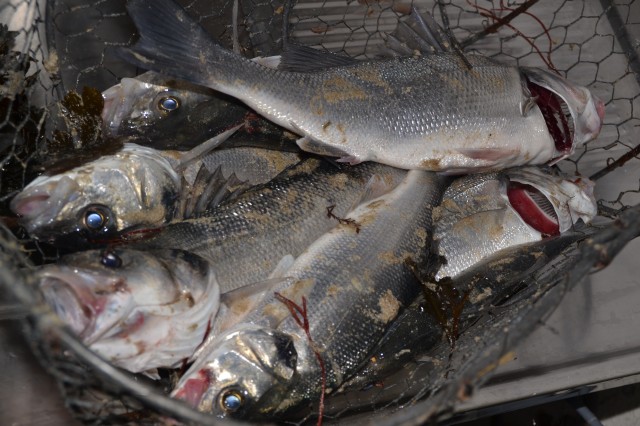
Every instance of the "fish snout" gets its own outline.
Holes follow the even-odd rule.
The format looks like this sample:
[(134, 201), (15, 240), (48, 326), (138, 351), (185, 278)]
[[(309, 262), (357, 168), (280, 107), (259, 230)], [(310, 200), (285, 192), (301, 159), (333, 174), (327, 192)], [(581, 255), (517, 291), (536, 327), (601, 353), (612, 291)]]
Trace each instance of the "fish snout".
[(104, 104), (101, 116), (103, 123), (103, 127), (108, 134), (115, 137), (119, 135), (121, 130), (123, 120), (131, 114), (134, 103), (138, 100), (138, 94), (136, 88), (137, 83), (135, 79), (127, 78), (123, 78), (120, 83), (106, 90), (102, 94)]
[(596, 138), (600, 133), (603, 123), (605, 115), (605, 105), (603, 101), (591, 93), (588, 89), (583, 89), (588, 99), (583, 110), (579, 116), (576, 125), (575, 146), (578, 147)]
[(59, 178), (44, 177), (37, 179), (30, 184), (11, 201), (10, 208), (14, 213), (22, 218), (22, 224), (32, 236), (38, 237), (38, 231), (50, 225), (68, 203), (76, 199), (81, 196), (81, 188), (74, 180), (66, 176)]
[(196, 377), (188, 378), (185, 383), (171, 396), (182, 401), (195, 408), (199, 406), (205, 394), (211, 386), (211, 374), (205, 369), (199, 371)]

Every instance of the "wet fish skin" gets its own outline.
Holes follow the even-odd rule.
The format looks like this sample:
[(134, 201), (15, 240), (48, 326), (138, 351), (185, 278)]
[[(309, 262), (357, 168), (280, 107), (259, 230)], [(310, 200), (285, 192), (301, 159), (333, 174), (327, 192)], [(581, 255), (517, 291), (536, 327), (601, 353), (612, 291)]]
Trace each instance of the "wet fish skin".
[[(543, 170), (533, 167), (521, 167), (498, 172), (465, 176), (458, 179), (445, 191), (441, 205), (434, 210), (435, 237), (438, 242), (439, 252), (447, 261), (436, 274), (436, 280), (449, 276), (453, 278), (482, 260), (501, 250), (512, 246), (541, 240), (545, 235), (566, 232), (580, 220), (587, 223), (598, 213), (593, 191), (593, 184), (588, 179), (556, 175), (549, 170)], [(536, 192), (540, 198), (544, 195), (546, 212), (540, 210), (540, 206), (534, 203), (528, 206), (521, 207), (512, 196), (514, 190), (525, 193)], [(556, 224), (553, 232), (549, 232), (530, 220), (543, 216)], [(526, 184), (523, 190), (513, 184)]]
[[(109, 235), (132, 226), (162, 223), (173, 217), (174, 206), (180, 196), (181, 182), (178, 174), (157, 150), (130, 144), (114, 155), (104, 157), (58, 175), (50, 176), (43, 175), (33, 181), (11, 201), (11, 210), (21, 217), (21, 222), (32, 237), (44, 240), (52, 240), (60, 235), (82, 233)], [(86, 219), (91, 213), (102, 219), (94, 230), (87, 225)]]
[[(409, 307), (400, 314), (373, 352), (369, 362), (359, 373), (344, 386), (341, 393), (358, 392), (371, 383), (383, 382), (407, 363), (429, 354), (438, 345), (452, 345), (445, 335), (450, 332), (454, 322), (458, 333), (462, 333), (483, 313), (505, 303), (511, 303), (519, 297), (527, 297), (527, 292), (523, 291), (530, 283), (530, 277), (569, 246), (580, 242), (593, 233), (594, 229), (581, 227), (581, 229), (539, 241), (508, 248), (484, 260), (480, 263), (464, 271), (454, 279), (441, 282), (432, 288), (445, 299), (444, 307), (448, 301), (452, 304), (463, 303), (463, 308), (457, 316), (451, 312), (434, 312), (434, 304), (426, 301), (424, 293)], [(455, 294), (449, 301), (445, 295), (444, 285), (449, 289), (455, 289)], [(444, 313), (444, 322), (437, 317)]]
[[(221, 417), (230, 416), (251, 419), (278, 417), (308, 401), (316, 401), (320, 396), (322, 374), (313, 348), (317, 349), (325, 364), (327, 393), (333, 392), (362, 366), (371, 350), (402, 309), (410, 304), (420, 293), (420, 283), (405, 261), (408, 257), (420, 262), (428, 250), (431, 232), (431, 207), (437, 203), (441, 194), (441, 180), (433, 172), (411, 171), (400, 185), (391, 192), (358, 207), (347, 216), (361, 225), (359, 233), (350, 224), (341, 224), (321, 237), (302, 254), (285, 274), (286, 278), (270, 290), (245, 320), (211, 343), (209, 352), (203, 352), (181, 380), (173, 394), (204, 411), (213, 413)], [(275, 296), (275, 292), (302, 306), (302, 297), (306, 297), (306, 312), (313, 349), (302, 327), (297, 324), (287, 306)], [(240, 408), (224, 411), (224, 404), (234, 398), (240, 399)]]
[(219, 305), (219, 287), (215, 278), (215, 271), (207, 261), (187, 252), (175, 250), (160, 250), (145, 252), (128, 249), (110, 249), (105, 251), (91, 250), (68, 255), (60, 259), (58, 263), (44, 266), (37, 272), (41, 290), (58, 315), (83, 341), (89, 348), (118, 366), (133, 372), (144, 372), (161, 367), (175, 367), (191, 355), (203, 340)]
[[(59, 246), (76, 247), (97, 245), (104, 240), (109, 240), (121, 233), (132, 229), (155, 227), (182, 218), (181, 203), (185, 197), (196, 197), (202, 195), (189, 192), (202, 166), (212, 173), (220, 167), (221, 175), (219, 185), (221, 189), (240, 190), (266, 182), (299, 159), (298, 154), (231, 145), (225, 149), (218, 149), (190, 163), (184, 168), (180, 168), (184, 153), (176, 151), (162, 151), (127, 143), (124, 148), (116, 154), (104, 157), (58, 175), (38, 177), (11, 201), (11, 209), (21, 217), (21, 222), (33, 238), (52, 241)], [(91, 213), (100, 215), (104, 222), (98, 227), (90, 227), (86, 220)], [(232, 174), (235, 178), (233, 188), (226, 188)]]
[(370, 197), (375, 197), (395, 187), (405, 177), (406, 171), (375, 163), (366, 163), (354, 167), (342, 166), (317, 158), (307, 158), (286, 170), (263, 186), (247, 191), (232, 201), (220, 205), (196, 218), (169, 224), (161, 229), (156, 237), (140, 243), (140, 247), (161, 247), (187, 250), (206, 258), (217, 267), (217, 277), (223, 293), (253, 283), (265, 280), (283, 258), (288, 255), (296, 257), (301, 253), (315, 240), (338, 224), (338, 220), (329, 216), (328, 209), (333, 206), (332, 212), (337, 217), (344, 217), (351, 208)]
[[(468, 55), (469, 69), (456, 53), (445, 52), (426, 56), (365, 62), (308, 73), (299, 73), (268, 69), (238, 56), (218, 45), (172, 0), (156, 2), (132, 1), (126, 5), (142, 37), (131, 49), (121, 51), (122, 56), (139, 66), (169, 74), (216, 89), (239, 99), (272, 121), (304, 137), (297, 142), (303, 149), (315, 153), (340, 157), (340, 161), (355, 163), (371, 160), (407, 169), (423, 169), (455, 173), (502, 168), (519, 165), (545, 163), (568, 155), (599, 131), (604, 113), (603, 104), (584, 89), (559, 94), (571, 109), (577, 127), (589, 127), (588, 131), (578, 133), (585, 139), (575, 139), (566, 147), (557, 148), (539, 107), (533, 102), (525, 78), (528, 70), (503, 65), (483, 56)], [(589, 110), (586, 121), (580, 113)]]
[(119, 83), (104, 91), (102, 95), (105, 101), (102, 116), (105, 134), (114, 137), (124, 138), (127, 142), (162, 150), (188, 150), (234, 126), (245, 122), (249, 123), (247, 130), (242, 129), (234, 139), (240, 137), (247, 141), (247, 132), (255, 138), (278, 140), (285, 136), (284, 130), (261, 118), (237, 101), (211, 89), (171, 78), (151, 71), (134, 78), (123, 78)]

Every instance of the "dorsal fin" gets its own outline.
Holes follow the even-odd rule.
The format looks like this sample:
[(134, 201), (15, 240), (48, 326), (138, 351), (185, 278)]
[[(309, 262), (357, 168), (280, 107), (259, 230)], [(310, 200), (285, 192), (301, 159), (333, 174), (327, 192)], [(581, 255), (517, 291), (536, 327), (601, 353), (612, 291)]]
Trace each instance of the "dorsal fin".
[(382, 52), (383, 56), (405, 56), (409, 55), (416, 56), (427, 55), (440, 52), (460, 52), (457, 41), (451, 38), (435, 21), (432, 16), (428, 13), (421, 14), (414, 6), (411, 12), (404, 21), (400, 21), (395, 31), (385, 37), (385, 44), (387, 51)]
[(307, 73), (320, 71), (329, 68), (343, 66), (347, 66), (359, 63), (356, 59), (339, 55), (334, 53), (305, 46), (296, 45), (291, 43), (287, 43), (285, 49), (281, 55), (280, 63), (278, 66), (279, 69), (292, 72), (300, 72)]

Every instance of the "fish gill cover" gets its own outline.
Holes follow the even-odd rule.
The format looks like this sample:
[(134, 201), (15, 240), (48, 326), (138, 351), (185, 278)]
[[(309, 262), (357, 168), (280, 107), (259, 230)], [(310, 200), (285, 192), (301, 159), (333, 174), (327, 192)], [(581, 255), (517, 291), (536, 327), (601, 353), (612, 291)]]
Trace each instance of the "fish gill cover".
[[(471, 328), (461, 330), (457, 316), (467, 296), (463, 290), (455, 294), (430, 293), (426, 302), (440, 321), (449, 342), (383, 383), (371, 383), (368, 390), (325, 401), (324, 420), (339, 422), (348, 416), (359, 423), (374, 419), (395, 423), (417, 424), (450, 412), (456, 404), (471, 397), (475, 387), (487, 380), (494, 368), (509, 357), (517, 342), (530, 332), (593, 267), (604, 267), (627, 242), (640, 233), (640, 169), (637, 136), (640, 123), (640, 65), (637, 46), (640, 1), (502, 1), (454, 0), (446, 2), (390, 0), (384, 1), (297, 2), (290, 12), (280, 1), (240, 0), (235, 9), (233, 0), (211, 1), (197, 0), (179, 3), (224, 45), (248, 57), (281, 53), (283, 21), (288, 20), (289, 37), (294, 42), (361, 59), (375, 57), (384, 43), (382, 33), (391, 33), (413, 6), (432, 13), (457, 39), (466, 51), (482, 53), (506, 63), (546, 68), (588, 88), (606, 104), (606, 118), (599, 137), (580, 148), (568, 159), (557, 164), (562, 170), (595, 180), (599, 215), (613, 220), (582, 244), (571, 244), (560, 254), (548, 254), (548, 263), (532, 272), (535, 284), (525, 289), (514, 300), (480, 316)], [(143, 72), (117, 58), (114, 48), (129, 45), (135, 40), (135, 29), (121, 1), (57, 0), (1, 0), (0, 7), (0, 199), (3, 224), (14, 232), (2, 231), (0, 282), (28, 311), (27, 321), (35, 353), (61, 383), (66, 402), (73, 414), (85, 422), (127, 423), (172, 418), (189, 423), (211, 423), (216, 421), (165, 396), (174, 377), (164, 372), (161, 382), (152, 383), (117, 370), (84, 347), (44, 306), (31, 273), (33, 265), (56, 260), (59, 252), (45, 244), (29, 240), (10, 215), (8, 204), (14, 194), (47, 168), (53, 158), (79, 158), (76, 151), (113, 150), (100, 136), (97, 92), (105, 90), (124, 77), (132, 77)], [(561, 133), (574, 131), (555, 108), (553, 114)], [(303, 422), (317, 422), (316, 406), (310, 408)]]

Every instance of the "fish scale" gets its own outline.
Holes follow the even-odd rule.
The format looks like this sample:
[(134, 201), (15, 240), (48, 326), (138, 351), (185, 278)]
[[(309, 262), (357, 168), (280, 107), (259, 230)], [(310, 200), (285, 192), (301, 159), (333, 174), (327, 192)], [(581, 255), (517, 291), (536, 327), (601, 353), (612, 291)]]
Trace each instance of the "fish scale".
[[(405, 261), (409, 258), (420, 265), (429, 251), (431, 236), (431, 210), (440, 199), (444, 179), (431, 172), (411, 171), (396, 189), (359, 207), (347, 216), (360, 225), (358, 233), (351, 224), (343, 223), (326, 233), (299, 256), (280, 282), (271, 286), (245, 319), (209, 344), (177, 386), (173, 396), (184, 399), (203, 410), (225, 415), (218, 411), (225, 403), (219, 399), (231, 390), (246, 399), (246, 407), (240, 416), (249, 418), (279, 415), (306, 402), (315, 401), (320, 397), (322, 373), (313, 348), (317, 349), (325, 364), (327, 392), (334, 391), (367, 361), (371, 351), (401, 310), (411, 304), (421, 291), (421, 284)], [(285, 303), (275, 293), (302, 307), (305, 298), (311, 343)], [(203, 384), (202, 377), (207, 377), (209, 381)]]
[[(464, 61), (458, 53), (446, 51), (415, 57), (402, 57), (321, 68), (315, 66), (313, 72), (297, 72), (267, 68), (225, 49), (214, 40), (179, 6), (171, 0), (144, 1), (134, 0), (127, 3), (127, 8), (141, 36), (133, 47), (120, 49), (121, 56), (139, 66), (212, 88), (237, 98), (268, 119), (302, 136), (297, 142), (304, 151), (340, 157), (340, 161), (355, 163), (371, 160), (406, 169), (421, 169), (454, 173), (493, 169), (526, 164), (540, 164), (566, 157), (578, 146), (595, 137), (601, 128), (604, 105), (585, 89), (572, 85), (556, 75), (539, 70), (506, 66), (481, 55), (467, 55)], [(527, 77), (535, 85), (547, 88), (562, 97), (582, 131), (559, 151), (539, 106), (527, 88)]]
[[(253, 283), (265, 280), (285, 255), (298, 256), (310, 243), (339, 223), (336, 218), (328, 217), (328, 207), (333, 206), (333, 214), (341, 218), (352, 208), (367, 197), (380, 195), (377, 191), (383, 192), (396, 186), (405, 175), (406, 171), (375, 163), (367, 163), (352, 167), (341, 166), (316, 158), (308, 158), (291, 167), (266, 184), (246, 192), (231, 202), (224, 203), (196, 218), (174, 223), (164, 227), (156, 237), (140, 244), (145, 247), (168, 247), (193, 252), (211, 261), (217, 268), (216, 275), (223, 293)], [(368, 185), (372, 178), (381, 180), (380, 185)], [(369, 190), (373, 190), (372, 195), (367, 195)]]

